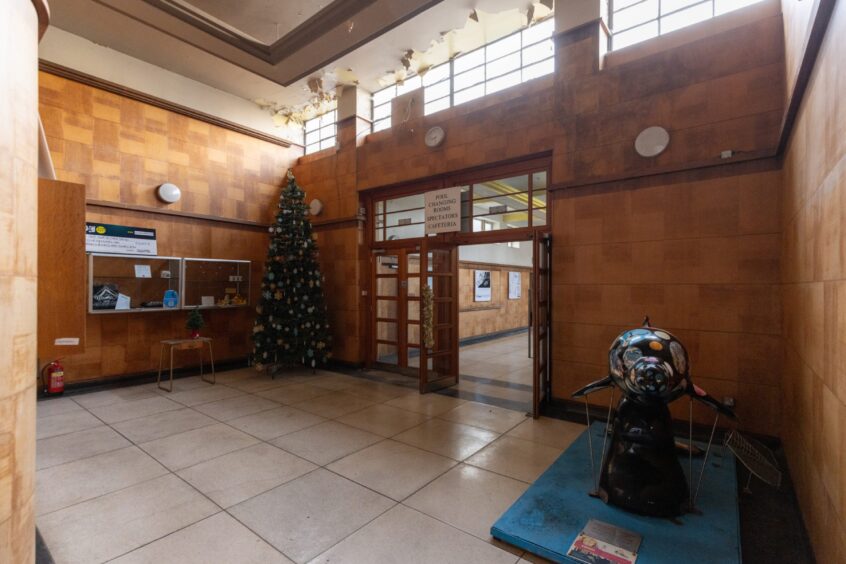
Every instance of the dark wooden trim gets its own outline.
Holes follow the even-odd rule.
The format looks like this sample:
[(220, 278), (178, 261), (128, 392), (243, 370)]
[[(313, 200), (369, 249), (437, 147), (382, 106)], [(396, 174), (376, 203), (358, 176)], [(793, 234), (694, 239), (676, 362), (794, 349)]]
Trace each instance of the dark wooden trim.
[(802, 59), (796, 75), (793, 91), (788, 94), (788, 104), (782, 124), (777, 154), (783, 156), (787, 148), (804, 97), (833, 13), (837, 0), (815, 0), (811, 17), (812, 21), (805, 41)]
[(302, 145), (249, 128), (224, 119), (135, 90), (46, 60), (39, 58), (39, 70), (48, 73), (131, 99), (226, 129), (270, 143), (287, 148), (293, 146), (302, 147)]
[(47, 0), (31, 0), (36, 12), (38, 20), (38, 39), (40, 41), (49, 25), (50, 19), (50, 9)]
[(234, 218), (229, 218), (196, 213), (130, 204), (90, 199), (86, 201), (86, 206), (113, 209), (178, 217), (236, 225), (265, 230), (269, 227), (269, 224)]

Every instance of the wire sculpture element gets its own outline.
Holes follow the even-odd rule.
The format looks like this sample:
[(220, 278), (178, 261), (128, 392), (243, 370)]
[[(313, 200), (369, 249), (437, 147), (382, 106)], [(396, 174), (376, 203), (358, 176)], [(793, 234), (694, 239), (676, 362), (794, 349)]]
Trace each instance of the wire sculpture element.
[[(584, 398), (591, 393), (610, 388), (612, 392), (601, 458), (598, 481), (595, 476), (592, 442), (589, 447), (596, 494), (605, 502), (639, 514), (662, 517), (676, 517), (688, 511), (693, 511), (720, 415), (735, 419), (734, 411), (691, 382), (687, 351), (678, 339), (668, 332), (651, 326), (647, 316), (642, 327), (623, 332), (616, 338), (609, 351), (609, 375), (584, 387), (573, 394), (574, 398)], [(691, 404), (690, 410), (689, 474), (693, 481), (692, 401), (697, 401), (714, 409), (717, 413), (695, 491), (691, 492), (678, 457), (668, 404), (684, 395), (690, 396)], [(612, 419), (613, 392), (617, 387), (623, 392)], [(605, 449), (610, 427), (610, 445)]]

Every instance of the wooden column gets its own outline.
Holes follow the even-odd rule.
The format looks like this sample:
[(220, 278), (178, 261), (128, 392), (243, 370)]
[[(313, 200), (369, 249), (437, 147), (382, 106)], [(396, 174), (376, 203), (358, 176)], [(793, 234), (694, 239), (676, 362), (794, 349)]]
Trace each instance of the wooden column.
[(3, 321), (0, 325), (0, 562), (17, 564), (32, 562), (34, 558), (35, 520), (34, 516), (36, 361), (37, 211), (38, 103), (37, 78), (38, 38), (47, 25), (48, 11), (43, 0), (8, 0), (3, 3), (3, 16), (0, 21), (0, 101), (0, 187), (0, 312)]

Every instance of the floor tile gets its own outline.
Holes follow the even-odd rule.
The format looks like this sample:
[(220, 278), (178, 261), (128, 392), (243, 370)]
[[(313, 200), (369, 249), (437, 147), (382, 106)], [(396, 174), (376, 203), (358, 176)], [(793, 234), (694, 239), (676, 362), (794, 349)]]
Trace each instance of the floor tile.
[(112, 427), (136, 444), (150, 441), (217, 423), (217, 421), (192, 409), (183, 407), (182, 409), (160, 413), (115, 424)]
[[(310, 473), (233, 507), (228, 512), (297, 563), (304, 563), (326, 550), (388, 509), (394, 504), (391, 500), (337, 475), (322, 469)], [(372, 559), (360, 562), (377, 562)]]
[(385, 402), (386, 405), (419, 413), (432, 417), (446, 412), (459, 406), (466, 402), (463, 400), (434, 393), (423, 394), (413, 393), (395, 398)]
[(503, 436), (471, 457), (467, 459), (467, 463), (529, 483), (533, 482), (562, 454), (563, 450), (507, 436)]
[(463, 460), (475, 453), (497, 438), (499, 434), (485, 429), (438, 419), (431, 419), (396, 436), (392, 439), (457, 460)]
[(297, 408), (328, 418), (335, 418), (364, 408), (375, 404), (372, 401), (343, 392), (331, 392), (331, 393), (293, 404)]
[[(180, 392), (206, 388), (214, 385), (207, 382), (198, 375), (194, 376), (174, 379), (172, 392), (168, 392), (159, 388), (155, 382), (147, 386), (147, 389), (151, 390), (155, 393), (169, 397), (173, 394)], [(163, 371), (162, 378), (162, 385), (167, 389), (170, 385), (167, 375)], [(220, 374), (218, 374), (215, 381), (219, 383)]]
[(398, 505), (313, 560), (313, 564), (364, 563), (397, 564), (462, 564), (473, 563), (496, 564), (515, 564), (517, 557), (410, 508)]
[(175, 391), (167, 396), (171, 400), (181, 403), (189, 407), (241, 395), (245, 392), (236, 389), (221, 385), (206, 384), (206, 386), (184, 391)]
[(274, 409), (228, 421), (228, 424), (260, 439), (268, 441), (280, 436), (300, 430), (323, 422), (325, 419), (316, 415), (291, 407), (279, 407)]
[(542, 417), (538, 419), (529, 418), (506, 434), (510, 436), (523, 439), (553, 447), (566, 450), (575, 439), (585, 431), (586, 425), (550, 418)]
[(388, 406), (381, 404), (377, 404), (359, 411), (354, 412), (338, 418), (339, 422), (355, 427), (386, 437), (390, 437), (418, 425), (429, 418), (425, 415)]
[(218, 511), (216, 506), (175, 475), (169, 474), (40, 517), (37, 521), (39, 530), (57, 563), (90, 563), (101, 562), (114, 558), (202, 519)]
[(160, 396), (156, 396), (130, 401), (124, 401), (100, 407), (94, 407), (90, 408), (91, 413), (109, 424), (117, 423), (128, 420), (183, 408), (181, 404)]
[(283, 436), (273, 441), (274, 444), (285, 450), (322, 466), (367, 447), (385, 439), (380, 436), (333, 421), (326, 422)]
[(179, 470), (251, 445), (258, 442), (255, 438), (221, 423), (142, 443), (140, 447), (171, 470)]
[(293, 404), (333, 393), (329, 390), (307, 384), (298, 383), (286, 384), (267, 390), (257, 393), (259, 396), (287, 405)]
[(327, 372), (319, 375), (314, 376), (307, 384), (333, 391), (340, 391), (350, 387), (362, 381), (361, 379), (339, 374)]
[(107, 426), (103, 425), (97, 427), (59, 436), (38, 440), (36, 448), (36, 469), (42, 469), (63, 464), (132, 445), (128, 440)]
[(249, 394), (198, 405), (194, 409), (197, 411), (219, 420), (224, 421), (264, 411), (278, 407), (277, 403), (268, 399)]
[(284, 384), (278, 380), (273, 379), (268, 375), (261, 374), (252, 377), (236, 380), (226, 384), (227, 385), (245, 392), (254, 393), (275, 388)]
[(152, 563), (205, 564), (288, 564), (292, 562), (227, 513), (221, 512), (131, 552), (113, 561), (114, 564), (148, 564)]
[(82, 407), (69, 397), (62, 397), (58, 398), (52, 398), (44, 400), (39, 400), (36, 405), (36, 411), (38, 419), (46, 417), (74, 412), (83, 411)]
[(75, 394), (71, 396), (74, 401), (86, 409), (90, 409), (94, 407), (101, 407), (112, 404), (127, 401), (133, 401), (150, 397), (154, 397), (156, 394), (154, 390), (148, 386), (131, 386), (95, 392)]
[(226, 508), (298, 477), (316, 468), (314, 464), (266, 443), (259, 444), (230, 453), (179, 471), (179, 475), (219, 505)]
[(454, 460), (431, 453), (396, 441), (386, 440), (330, 464), (327, 468), (352, 480), (396, 500), (401, 501), (456, 464)]
[(462, 464), (452, 469), (409, 498), (404, 503), (432, 517), (456, 527), (481, 539), (486, 540), (490, 539), (490, 528), (496, 521), (528, 488), (528, 484), (478, 468)]
[[(36, 473), (37, 492), (36, 499), (36, 513), (40, 515), (61, 509), (168, 473), (167, 469), (134, 445), (61, 465), (41, 470)], [(73, 483), (67, 483), (70, 478)]]
[(456, 408), (438, 416), (439, 418), (503, 433), (525, 420), (525, 414), (507, 409), (475, 402), (468, 402)]
[(344, 390), (345, 392), (376, 402), (384, 402), (395, 398), (413, 394), (419, 396), (419, 390), (383, 383), (366, 381), (362, 381)]
[(73, 411), (65, 413), (41, 418), (37, 419), (36, 428), (36, 439), (42, 439), (67, 434), (78, 431), (95, 427), (102, 426), (103, 422), (86, 411)]

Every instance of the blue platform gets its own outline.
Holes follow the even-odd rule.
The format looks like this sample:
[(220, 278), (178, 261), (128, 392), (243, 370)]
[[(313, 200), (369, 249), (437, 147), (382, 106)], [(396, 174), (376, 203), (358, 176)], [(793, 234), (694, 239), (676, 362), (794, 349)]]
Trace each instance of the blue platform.
[[(636, 564), (741, 564), (738, 499), (734, 456), (723, 446), (712, 446), (697, 503), (702, 515), (689, 514), (682, 516), (679, 525), (665, 519), (638, 516), (608, 505), (587, 494), (594, 488), (589, 459), (587, 429), (553, 464), (499, 519), (491, 528), (491, 536), (555, 562), (574, 562), (565, 555), (577, 535), (591, 518), (606, 522), (640, 534), (643, 538)], [(591, 428), (597, 471), (605, 423), (594, 423)], [(702, 457), (694, 459), (694, 480), (698, 478)], [(687, 475), (688, 457), (680, 457)], [(707, 445), (696, 443), (703, 448)]]

